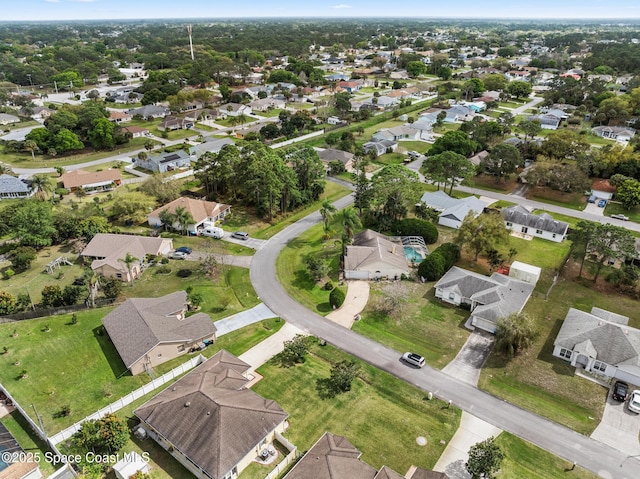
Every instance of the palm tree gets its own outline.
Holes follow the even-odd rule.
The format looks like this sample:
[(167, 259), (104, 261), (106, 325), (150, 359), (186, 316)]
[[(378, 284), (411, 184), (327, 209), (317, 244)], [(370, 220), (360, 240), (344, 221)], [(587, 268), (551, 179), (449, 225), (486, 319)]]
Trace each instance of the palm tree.
[(55, 169), (59, 176), (60, 178), (64, 173), (65, 171), (63, 167), (59, 166), (56, 166)]
[(176, 215), (170, 212), (169, 209), (164, 209), (166, 210), (161, 211), (159, 215), (159, 219), (163, 226), (165, 231), (166, 231), (168, 227), (172, 227), (173, 225), (176, 220)]
[(329, 229), (328, 223), (333, 215), (337, 210), (335, 206), (328, 200), (324, 200), (320, 209), (319, 212), (322, 218), (324, 226), (325, 235), (328, 235)]
[(347, 207), (349, 208), (344, 209), (341, 214), (342, 224), (344, 228), (344, 233), (349, 243), (353, 238), (356, 229), (360, 228), (362, 226), (361, 221), (356, 210), (352, 207)]
[(126, 265), (128, 273), (129, 273), (129, 282), (133, 287), (133, 275), (132, 266), (135, 262), (139, 261), (139, 259), (133, 256), (131, 253), (127, 252), (124, 258), (122, 258), (118, 260)]
[(13, 172), (10, 166), (0, 162), (0, 174), (10, 174)]
[(193, 217), (192, 217), (191, 213), (187, 211), (185, 207), (177, 207), (175, 211), (175, 220), (179, 225), (181, 233), (184, 234), (187, 229), (188, 225), (194, 223)]
[(34, 152), (38, 149), (38, 146), (36, 142), (32, 140), (28, 140), (24, 142), (24, 149), (31, 152), (32, 158), (35, 162), (35, 156)]
[(36, 196), (40, 198), (43, 202), (45, 199), (47, 194), (52, 192), (54, 188), (53, 182), (50, 177), (44, 174), (37, 174), (32, 177), (31, 181), (31, 185), (35, 192)]

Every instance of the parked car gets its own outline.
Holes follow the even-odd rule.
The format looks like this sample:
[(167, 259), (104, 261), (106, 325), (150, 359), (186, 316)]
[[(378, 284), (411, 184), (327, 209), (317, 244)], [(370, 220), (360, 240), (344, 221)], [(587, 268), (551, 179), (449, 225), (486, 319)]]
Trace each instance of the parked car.
[(613, 214), (612, 213), (611, 218), (620, 219), (618, 220), (628, 221), (629, 219), (630, 218), (622, 214)]
[(622, 402), (626, 400), (629, 390), (629, 388), (627, 384), (621, 381), (616, 381), (613, 387), (612, 398), (617, 401)]
[(602, 199), (598, 201), (597, 206), (603, 208), (606, 206), (607, 202), (606, 200)]
[(176, 251), (178, 250), (171, 252), (167, 256), (171, 259), (184, 260), (188, 256), (187, 253), (180, 251)]
[(425, 364), (425, 358), (415, 353), (407, 352), (402, 355), (402, 360), (409, 364), (419, 368), (422, 368)]
[(245, 232), (239, 231), (235, 231), (231, 236), (234, 238), (242, 240), (246, 240), (245, 241), (249, 239), (249, 234)]
[(637, 414), (640, 414), (640, 390), (634, 390), (631, 394), (628, 400), (627, 406), (629, 410), (630, 411)]
[(192, 249), (188, 247), (184, 246), (182, 247), (176, 248), (175, 252), (182, 252), (188, 255), (192, 253)]

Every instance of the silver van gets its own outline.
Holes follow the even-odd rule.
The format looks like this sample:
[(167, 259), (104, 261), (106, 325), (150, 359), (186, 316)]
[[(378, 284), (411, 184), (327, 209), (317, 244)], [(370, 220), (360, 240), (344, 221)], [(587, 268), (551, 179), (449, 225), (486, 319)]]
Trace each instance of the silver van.
[(425, 365), (425, 358), (417, 354), (409, 352), (407, 352), (402, 356), (402, 360), (407, 363), (411, 365), (416, 367), (421, 368)]

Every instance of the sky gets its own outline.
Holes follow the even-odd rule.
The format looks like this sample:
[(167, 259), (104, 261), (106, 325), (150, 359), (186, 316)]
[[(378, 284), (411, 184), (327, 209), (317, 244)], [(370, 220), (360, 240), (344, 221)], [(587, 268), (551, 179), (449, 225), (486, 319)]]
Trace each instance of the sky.
[(521, 18), (540, 19), (544, 18), (583, 19), (629, 19), (640, 18), (640, 2), (636, 0), (540, 0), (525, 2), (521, 0), (405, 0), (398, 2), (387, 0), (242, 0), (237, 3), (226, 0), (1, 0), (0, 21), (119, 19), (170, 18), (298, 17), (395, 17), (432, 18), (436, 17), (459, 18)]

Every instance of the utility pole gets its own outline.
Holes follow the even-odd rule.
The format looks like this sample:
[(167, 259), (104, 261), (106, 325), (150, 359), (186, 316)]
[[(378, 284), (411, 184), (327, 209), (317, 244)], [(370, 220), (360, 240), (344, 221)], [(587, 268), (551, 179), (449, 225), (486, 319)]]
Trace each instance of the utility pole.
[(58, 94), (58, 90), (57, 83), (58, 82), (54, 81), (54, 86), (56, 94)]
[(39, 414), (36, 409), (35, 405), (33, 404), (31, 404), (31, 408), (32, 407), (34, 411), (40, 427), (41, 431), (45, 438), (47, 437), (46, 434), (42, 420)]
[(36, 309), (27, 286), (25, 284), (25, 288), (27, 292), (29, 298), (33, 311), (37, 310)]

